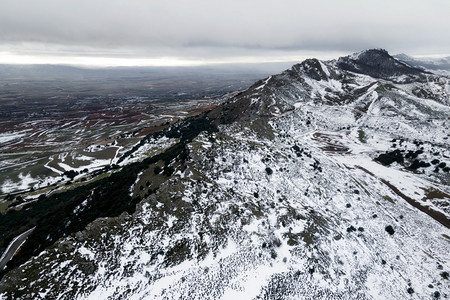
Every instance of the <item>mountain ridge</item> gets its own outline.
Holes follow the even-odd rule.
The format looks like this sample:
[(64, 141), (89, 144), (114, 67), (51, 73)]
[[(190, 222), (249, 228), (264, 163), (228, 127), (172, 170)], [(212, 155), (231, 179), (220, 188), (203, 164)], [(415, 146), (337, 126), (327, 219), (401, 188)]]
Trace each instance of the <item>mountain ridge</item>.
[[(448, 149), (449, 79), (400, 63), (383, 50), (377, 49), (333, 61), (306, 60), (281, 73), (258, 81), (246, 90), (230, 97), (221, 105), (195, 119), (188, 119), (159, 134), (148, 136), (118, 166), (125, 166), (134, 160), (145, 162), (145, 146), (164, 140), (172, 142), (164, 159), (142, 166), (129, 190), (133, 197), (141, 197), (135, 211), (91, 222), (83, 230), (63, 236), (39, 255), (6, 274), (0, 282), (0, 297), (41, 298), (62, 295), (72, 298), (104, 297), (171, 298), (187, 297), (199, 299), (233, 298), (358, 298), (363, 299), (449, 296), (448, 272), (450, 258), (447, 250), (450, 233), (448, 228), (449, 174), (450, 154)], [(443, 225), (412, 206), (407, 199), (426, 209), (437, 211), (447, 217)]]

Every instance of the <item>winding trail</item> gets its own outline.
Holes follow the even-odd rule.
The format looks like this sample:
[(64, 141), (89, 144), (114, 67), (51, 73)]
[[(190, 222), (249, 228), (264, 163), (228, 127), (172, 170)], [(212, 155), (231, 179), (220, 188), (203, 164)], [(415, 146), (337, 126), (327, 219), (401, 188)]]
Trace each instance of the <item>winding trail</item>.
[(19, 235), (10, 242), (10, 243), (3, 254), (0, 259), (0, 271), (4, 269), (6, 265), (20, 248), (35, 228), (35, 227), (32, 228)]

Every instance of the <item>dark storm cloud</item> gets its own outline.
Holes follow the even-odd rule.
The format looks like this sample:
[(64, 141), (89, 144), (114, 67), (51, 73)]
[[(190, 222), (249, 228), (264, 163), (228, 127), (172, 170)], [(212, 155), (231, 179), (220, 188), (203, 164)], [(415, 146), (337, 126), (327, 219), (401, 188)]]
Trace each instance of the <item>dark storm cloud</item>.
[(0, 4), (0, 51), (65, 54), (125, 56), (175, 56), (200, 58), (273, 54), (280, 55), (284, 53), (291, 54), (297, 51), (355, 51), (373, 47), (382, 47), (394, 52), (425, 53), (448, 53), (450, 48), (450, 24), (447, 20), (450, 9), (450, 1), (446, 0), (383, 0), (373, 1), (351, 0), (342, 1), (328, 0), (305, 1), (293, 0), (252, 1), (170, 0), (165, 1), (123, 0), (2, 0)]

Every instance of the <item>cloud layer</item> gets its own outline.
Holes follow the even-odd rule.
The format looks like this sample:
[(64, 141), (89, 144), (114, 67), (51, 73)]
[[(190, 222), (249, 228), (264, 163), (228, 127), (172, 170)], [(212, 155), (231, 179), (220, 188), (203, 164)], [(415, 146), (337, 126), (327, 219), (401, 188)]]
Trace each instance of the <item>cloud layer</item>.
[(381, 0), (375, 1), (345, 0), (341, 1), (329, 0), (306, 1), (292, 0), (267, 1), (241, 0), (214, 1), (208, 0), (169, 0), (165, 1), (147, 0), (32, 0), (2, 0), (0, 4), (0, 51), (18, 54), (47, 55), (74, 55), (132, 57), (180, 57), (188, 59), (215, 59), (252, 56), (261, 57), (292, 56), (303, 51), (310, 52), (350, 52), (375, 47), (382, 47), (394, 52), (406, 52), (412, 54), (450, 53), (450, 24), (447, 20), (450, 9), (450, 1), (444, 0)]

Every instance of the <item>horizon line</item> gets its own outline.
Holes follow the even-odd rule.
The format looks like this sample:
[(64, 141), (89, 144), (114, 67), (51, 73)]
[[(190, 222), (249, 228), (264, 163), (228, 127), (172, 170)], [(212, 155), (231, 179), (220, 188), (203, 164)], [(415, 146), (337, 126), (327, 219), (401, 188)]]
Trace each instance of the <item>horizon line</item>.
[[(46, 56), (13, 54), (8, 52), (0, 52), (0, 64), (5, 65), (56, 65), (89, 68), (104, 68), (127, 67), (196, 67), (220, 65), (247, 64), (277, 64), (299, 62), (309, 58), (316, 58), (320, 60), (332, 60), (346, 55), (340, 52), (333, 52), (327, 53), (321, 52), (317, 52), (315, 56), (311, 55), (281, 56), (269, 56), (263, 57), (257, 56), (225, 57), (221, 59), (182, 58), (178, 57), (166, 57), (150, 58), (140, 57), (132, 58), (99, 56), (76, 56), (44, 55)], [(450, 57), (450, 54), (421, 54), (419, 55), (407, 55), (413, 58), (425, 58), (436, 59)]]

